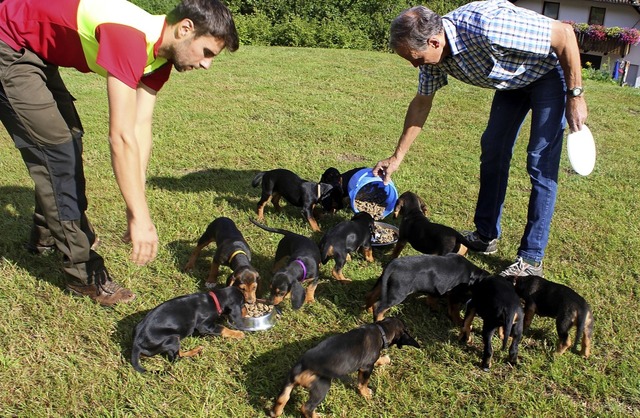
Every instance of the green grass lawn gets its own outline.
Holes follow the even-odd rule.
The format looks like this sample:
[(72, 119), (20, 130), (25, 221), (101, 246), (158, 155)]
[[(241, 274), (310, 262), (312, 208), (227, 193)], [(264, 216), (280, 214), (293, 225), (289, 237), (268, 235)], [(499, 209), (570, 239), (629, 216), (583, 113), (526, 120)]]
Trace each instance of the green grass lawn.
[[(100, 249), (114, 278), (138, 294), (134, 303), (109, 309), (64, 294), (58, 254), (32, 257), (21, 248), (28, 236), (34, 202), (31, 182), (19, 154), (3, 129), (0, 144), (0, 416), (181, 416), (248, 417), (265, 416), (296, 358), (325, 337), (370, 322), (371, 316), (362, 310), (365, 296), (389, 259), (389, 250), (376, 249), (374, 264), (356, 255), (343, 271), (354, 281), (345, 285), (330, 279), (331, 262), (323, 267), (315, 301), (295, 312), (285, 300), (283, 317), (272, 330), (247, 334), (243, 341), (194, 337), (183, 340), (183, 349), (204, 345), (201, 356), (171, 364), (159, 356), (143, 360), (144, 367), (169, 373), (140, 375), (128, 364), (132, 329), (148, 310), (173, 297), (201, 290), (215, 246), (208, 248), (189, 275), (181, 271), (200, 234), (214, 218), (225, 215), (235, 220), (252, 249), (254, 265), (262, 272), (265, 292), (279, 235), (268, 233), (250, 224), (260, 192), (249, 185), (256, 172), (282, 166), (316, 182), (329, 165), (342, 170), (374, 164), (392, 153), (402, 126), (405, 110), (416, 90), (417, 70), (395, 55), (371, 52), (260, 47), (243, 47), (236, 53), (219, 56), (209, 71), (174, 74), (159, 96), (155, 120), (155, 143), (148, 175), (148, 202), (161, 239), (158, 259), (144, 268), (128, 262), (130, 247), (119, 240), (126, 228), (124, 206), (111, 169), (108, 152), (105, 80), (65, 70), (63, 76), (76, 99), (85, 129), (85, 168), (88, 182), (89, 214), (104, 244)], [(505, 352), (497, 351), (489, 374), (478, 369), (483, 342), (476, 332), (470, 347), (457, 343), (457, 330), (441, 311), (431, 311), (419, 297), (411, 297), (390, 312), (403, 318), (422, 348), (389, 349), (393, 364), (376, 369), (370, 382), (375, 394), (369, 402), (356, 393), (355, 374), (334, 382), (318, 412), (328, 417), (521, 416), (640, 416), (639, 274), (640, 218), (637, 200), (640, 181), (640, 90), (586, 82), (590, 127), (596, 139), (598, 155), (594, 172), (586, 178), (572, 172), (565, 151), (561, 163), (558, 200), (545, 262), (545, 277), (570, 286), (587, 299), (594, 310), (595, 330), (591, 359), (586, 360), (571, 352), (555, 357), (556, 336), (554, 320), (536, 318), (521, 344), (519, 365), (508, 366)], [(479, 139), (487, 120), (492, 91), (469, 87), (453, 79), (439, 94), (426, 128), (393, 178), (399, 191), (412, 190), (426, 200), (432, 220), (459, 229), (471, 228), (478, 187)], [(469, 255), (470, 260), (492, 271), (499, 271), (514, 259), (526, 216), (529, 186), (525, 165), (527, 139), (525, 134), (516, 148), (503, 219), (503, 234), (497, 255)], [(270, 204), (265, 211), (267, 224), (311, 236), (311, 231), (297, 208), (288, 207), (277, 215)], [(300, 416), (298, 410), (308, 393), (296, 388), (284, 415)], [(351, 215), (346, 211), (319, 219), (323, 231)], [(408, 245), (402, 255), (416, 254)], [(223, 267), (221, 284), (230, 271)]]

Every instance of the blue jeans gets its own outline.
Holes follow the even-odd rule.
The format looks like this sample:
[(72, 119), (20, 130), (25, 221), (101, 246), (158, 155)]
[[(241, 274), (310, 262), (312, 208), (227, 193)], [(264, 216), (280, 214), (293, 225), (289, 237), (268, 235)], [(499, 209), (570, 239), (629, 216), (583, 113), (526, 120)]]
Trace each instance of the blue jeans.
[(527, 222), (517, 255), (529, 260), (542, 261), (548, 241), (550, 226), (556, 200), (559, 163), (561, 155), (564, 129), (566, 125), (565, 112), (566, 89), (563, 77), (558, 70), (554, 69), (536, 81), (525, 87), (517, 90), (496, 91), (493, 101), (487, 127), (481, 138), (480, 186), (474, 221), (478, 232), (487, 238), (499, 238), (501, 234), (500, 224), (507, 186), (510, 165), (516, 140), (525, 117), (532, 110), (531, 129), (528, 147), (527, 169), (532, 185), (528, 209)]

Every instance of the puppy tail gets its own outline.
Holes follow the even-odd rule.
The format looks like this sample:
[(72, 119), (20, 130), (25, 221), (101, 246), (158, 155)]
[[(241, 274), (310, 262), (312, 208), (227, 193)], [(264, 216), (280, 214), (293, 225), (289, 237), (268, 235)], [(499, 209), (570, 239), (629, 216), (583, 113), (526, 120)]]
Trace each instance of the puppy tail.
[(506, 316), (506, 320), (504, 326), (504, 334), (503, 339), (502, 350), (506, 349), (508, 344), (508, 340), (512, 330), (515, 321), (518, 320), (522, 322), (523, 318), (517, 318), (517, 311), (513, 308)]
[(286, 230), (277, 228), (268, 227), (268, 226), (258, 222), (258, 221), (250, 217), (249, 220), (255, 225), (267, 231), (277, 233), (284, 235), (288, 234), (291, 232)]
[[(574, 350), (577, 350), (580, 343), (581, 338), (584, 338), (584, 333), (587, 326), (587, 321), (591, 321), (592, 316), (590, 310), (585, 310), (587, 311), (581, 312), (577, 315), (576, 322), (576, 328), (577, 328), (574, 346)], [(588, 325), (591, 327), (591, 323)]]
[(132, 349), (131, 360), (132, 365), (135, 370), (141, 373), (145, 373), (146, 369), (141, 366), (139, 361), (140, 357), (141, 351), (139, 347), (140, 346), (134, 345)]
[(256, 175), (253, 179), (251, 184), (253, 187), (257, 187), (260, 184), (265, 173), (266, 172), (260, 172), (256, 174)]
[(376, 302), (381, 299), (382, 289), (382, 282), (383, 274), (378, 279), (373, 287), (365, 296), (365, 309), (371, 309)]

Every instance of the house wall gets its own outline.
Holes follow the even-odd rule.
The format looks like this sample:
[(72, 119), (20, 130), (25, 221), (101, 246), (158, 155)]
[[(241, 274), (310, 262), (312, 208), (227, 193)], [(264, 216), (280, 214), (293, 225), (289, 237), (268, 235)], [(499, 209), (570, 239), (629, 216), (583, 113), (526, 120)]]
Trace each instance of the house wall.
[[(604, 24), (605, 27), (617, 26), (622, 28), (625, 27), (640, 29), (640, 14), (635, 9), (628, 5), (615, 4), (585, 0), (549, 0), (560, 3), (558, 20), (565, 21), (572, 21), (580, 23), (587, 23), (591, 7), (600, 7), (606, 9)], [(606, 64), (611, 71), (613, 70), (616, 60), (623, 59), (630, 62), (630, 68), (627, 75), (626, 83), (634, 87), (640, 87), (640, 45), (629, 47), (629, 52), (624, 58), (619, 55), (611, 54), (605, 56), (601, 53), (597, 52), (589, 52), (590, 55), (602, 56), (602, 64)], [(543, 8), (544, 0), (519, 0), (514, 3), (520, 7), (526, 8), (541, 13)]]

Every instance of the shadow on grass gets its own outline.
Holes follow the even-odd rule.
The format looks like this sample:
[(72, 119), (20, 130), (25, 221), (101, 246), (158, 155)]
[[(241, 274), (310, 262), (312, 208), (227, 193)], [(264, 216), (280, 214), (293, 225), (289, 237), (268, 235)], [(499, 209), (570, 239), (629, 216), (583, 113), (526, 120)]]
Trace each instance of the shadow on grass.
[(153, 309), (147, 309), (130, 314), (117, 321), (116, 330), (112, 336), (113, 341), (120, 346), (120, 355), (130, 364), (131, 350), (133, 338), (133, 331), (138, 322), (139, 322)]
[[(261, 192), (259, 187), (253, 188), (250, 183), (258, 171), (238, 170), (220, 168), (218, 169), (209, 169), (188, 173), (181, 177), (152, 177), (147, 180), (150, 186), (169, 191), (180, 192), (198, 193), (212, 191), (222, 195), (225, 200), (231, 205), (240, 210), (247, 211), (255, 210)], [(254, 196), (250, 200), (249, 196)]]
[(13, 186), (0, 187), (0, 228), (3, 237), (0, 241), (0, 254), (22, 269), (26, 270), (30, 275), (64, 289), (65, 279), (62, 269), (62, 256), (55, 251), (44, 255), (34, 255), (28, 252), (23, 245), (28, 243), (34, 207), (34, 190), (29, 188)]
[(260, 193), (259, 187), (253, 188), (250, 184), (259, 170), (237, 170), (222, 168), (213, 168), (188, 173), (180, 177), (150, 177), (148, 180), (149, 185), (162, 189), (171, 191), (200, 193), (201, 192), (214, 191), (224, 194), (237, 194), (242, 191), (247, 192), (254, 190), (257, 197)]
[[(251, 404), (258, 410), (263, 409), (268, 417), (269, 410), (273, 405), (273, 401), (279, 393), (285, 384), (290, 370), (302, 355), (306, 351), (335, 333), (328, 333), (311, 338), (300, 339), (272, 350), (263, 353), (250, 359), (243, 367), (245, 374), (245, 387)], [(298, 390), (295, 393), (285, 409), (288, 413), (294, 414)]]
[(513, 259), (500, 258), (493, 255), (486, 255), (479, 253), (470, 253), (473, 255), (467, 257), (470, 261), (479, 266), (478, 260), (489, 267), (482, 267), (494, 274), (498, 274), (502, 271), (508, 266), (513, 263)]
[[(214, 168), (188, 173), (181, 177), (152, 177), (148, 179), (148, 184), (153, 187), (170, 191), (186, 193), (198, 193), (212, 191), (218, 193), (230, 205), (241, 211), (255, 212), (261, 193), (261, 186), (252, 187), (251, 182), (259, 170), (235, 170), (223, 168)], [(342, 220), (349, 219), (353, 214), (347, 210), (335, 215), (323, 213), (318, 213), (318, 220), (326, 224), (320, 226), (325, 230)], [(301, 215), (301, 208), (296, 207), (283, 200), (281, 213), (291, 218), (304, 221)], [(276, 215), (273, 205), (269, 202), (265, 208), (265, 216), (267, 225), (269, 218)], [(321, 234), (316, 238), (319, 242)]]

